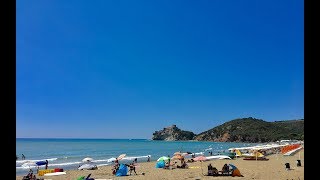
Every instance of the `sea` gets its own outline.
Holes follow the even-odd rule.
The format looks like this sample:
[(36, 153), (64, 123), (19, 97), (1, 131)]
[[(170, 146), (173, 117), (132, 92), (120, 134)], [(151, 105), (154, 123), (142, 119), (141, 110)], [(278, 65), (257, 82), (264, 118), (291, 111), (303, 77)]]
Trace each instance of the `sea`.
[[(35, 163), (39, 161), (43, 161), (48, 160), (48, 169), (61, 168), (64, 170), (76, 170), (80, 165), (84, 164), (83, 159), (88, 157), (93, 159), (92, 163), (98, 166), (108, 166), (113, 165), (113, 161), (121, 154), (127, 154), (123, 159), (118, 162), (123, 163), (131, 163), (136, 157), (138, 162), (146, 162), (150, 155), (150, 161), (155, 161), (162, 156), (168, 156), (172, 157), (174, 153), (178, 151), (185, 152), (193, 152), (196, 156), (201, 155), (208, 156), (210, 151), (212, 151), (213, 155), (218, 153), (227, 152), (229, 148), (236, 147), (241, 147), (257, 145), (256, 143), (215, 142), (199, 141), (158, 141), (147, 139), (67, 139), (63, 138), (59, 139), (51, 138), (16, 138), (16, 154), (18, 158), (16, 161), (16, 175), (26, 175), (31, 168), (35, 173), (38, 167)], [(39, 166), (39, 169), (44, 169), (44, 166)], [(24, 153), (25, 159), (21, 158)]]

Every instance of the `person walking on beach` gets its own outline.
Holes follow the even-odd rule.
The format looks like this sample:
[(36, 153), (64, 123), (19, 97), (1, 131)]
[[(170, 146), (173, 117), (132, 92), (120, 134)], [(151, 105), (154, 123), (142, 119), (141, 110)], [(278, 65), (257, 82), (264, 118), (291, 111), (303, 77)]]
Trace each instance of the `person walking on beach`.
[(134, 161), (134, 163), (137, 163), (137, 158), (135, 158)]
[(25, 156), (26, 155), (22, 154), (22, 160), (25, 160)]
[(48, 169), (48, 160), (46, 160), (45, 169)]
[(147, 161), (148, 162), (150, 162), (150, 156), (148, 156)]

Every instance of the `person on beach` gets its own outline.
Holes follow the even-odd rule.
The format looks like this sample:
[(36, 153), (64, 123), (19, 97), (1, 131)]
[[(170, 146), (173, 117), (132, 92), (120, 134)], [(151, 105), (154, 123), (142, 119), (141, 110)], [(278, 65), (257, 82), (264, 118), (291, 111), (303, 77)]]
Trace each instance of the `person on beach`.
[(162, 168), (165, 169), (170, 169), (170, 163), (168, 162), (166, 162), (164, 167)]
[(22, 154), (22, 160), (25, 160), (25, 156), (26, 155)]
[(134, 163), (131, 163), (129, 166), (129, 175), (131, 175), (132, 171), (135, 173), (136, 176), (138, 174), (136, 173)]
[(48, 160), (46, 160), (45, 169), (48, 169)]
[(229, 167), (227, 164), (224, 164), (223, 168), (222, 166), (222, 170), (221, 173), (223, 174), (227, 174), (227, 176), (230, 172)]
[(117, 163), (113, 166), (112, 170), (112, 174), (115, 175), (117, 170), (119, 169), (119, 163)]
[(184, 169), (188, 168), (188, 164), (184, 161), (182, 165), (181, 163), (181, 166), (177, 165), (177, 168), (182, 168)]
[(212, 176), (213, 174), (213, 168), (211, 164), (211, 162), (208, 166), (208, 176)]
[(134, 163), (137, 163), (137, 158), (135, 158), (134, 161)]
[(115, 164), (117, 164), (119, 163), (119, 160), (116, 158), (115, 162), (114, 160)]
[(148, 156), (147, 161), (148, 162), (150, 162), (150, 156)]

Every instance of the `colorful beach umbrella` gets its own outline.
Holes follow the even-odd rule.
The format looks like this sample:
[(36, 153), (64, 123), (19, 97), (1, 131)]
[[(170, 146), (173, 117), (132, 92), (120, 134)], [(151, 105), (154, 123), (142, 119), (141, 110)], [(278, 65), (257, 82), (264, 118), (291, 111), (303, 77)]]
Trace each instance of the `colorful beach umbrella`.
[(179, 159), (180, 160), (185, 158), (183, 156), (178, 154), (179, 155), (175, 155), (170, 159)]
[(195, 161), (205, 161), (208, 159), (204, 156), (198, 156), (192, 159)]
[(160, 157), (157, 161), (166, 161), (170, 159), (170, 158), (166, 156), (164, 156)]
[(92, 162), (94, 160), (92, 158), (88, 157), (87, 157), (83, 159), (82, 162), (87, 162), (85, 163), (89, 162)]
[(119, 160), (123, 159), (126, 155), (127, 154), (122, 154), (120, 155), (119, 155), (117, 159)]

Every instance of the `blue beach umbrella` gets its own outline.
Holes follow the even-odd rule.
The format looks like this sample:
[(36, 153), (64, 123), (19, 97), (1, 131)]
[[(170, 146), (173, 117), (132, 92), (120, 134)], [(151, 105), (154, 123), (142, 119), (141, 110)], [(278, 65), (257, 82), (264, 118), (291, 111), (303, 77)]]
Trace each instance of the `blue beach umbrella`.
[(230, 168), (231, 166), (233, 170), (234, 170), (238, 168), (234, 165), (232, 164), (229, 164)]

